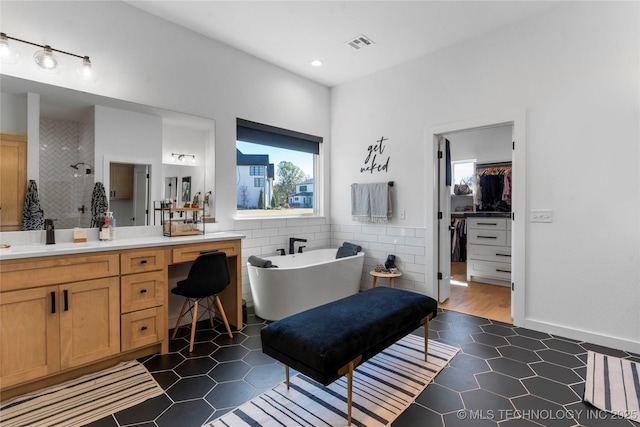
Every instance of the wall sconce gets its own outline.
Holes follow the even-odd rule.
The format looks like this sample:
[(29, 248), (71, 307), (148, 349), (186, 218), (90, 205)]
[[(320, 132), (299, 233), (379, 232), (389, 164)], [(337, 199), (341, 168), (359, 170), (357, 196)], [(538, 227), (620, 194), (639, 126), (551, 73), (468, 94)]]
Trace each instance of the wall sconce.
[(62, 68), (62, 64), (54, 54), (55, 52), (71, 56), (82, 59), (82, 63), (78, 65), (75, 72), (78, 78), (84, 81), (94, 82), (98, 79), (92, 69), (92, 65), (89, 56), (83, 56), (60, 50), (55, 49), (48, 45), (42, 45), (8, 36), (4, 33), (0, 33), (0, 59), (2, 63), (11, 64), (17, 63), (19, 55), (18, 51), (8, 42), (11, 40), (42, 48), (33, 55), (34, 61), (37, 67), (42, 71), (52, 74), (58, 74)]
[(171, 160), (173, 161), (177, 160), (181, 162), (185, 162), (188, 158), (190, 158), (192, 163), (195, 163), (195, 155), (191, 154), (172, 153), (171, 156)]

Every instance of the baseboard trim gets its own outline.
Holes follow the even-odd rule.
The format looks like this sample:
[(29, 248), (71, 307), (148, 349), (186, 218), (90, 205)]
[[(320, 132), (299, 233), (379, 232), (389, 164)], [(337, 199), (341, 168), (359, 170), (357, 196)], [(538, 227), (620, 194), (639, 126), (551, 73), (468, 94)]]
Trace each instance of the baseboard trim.
[(633, 341), (625, 338), (598, 334), (593, 332), (540, 321), (532, 319), (525, 319), (525, 328), (547, 333), (570, 339), (582, 341), (594, 344), (630, 352), (640, 355), (640, 342)]

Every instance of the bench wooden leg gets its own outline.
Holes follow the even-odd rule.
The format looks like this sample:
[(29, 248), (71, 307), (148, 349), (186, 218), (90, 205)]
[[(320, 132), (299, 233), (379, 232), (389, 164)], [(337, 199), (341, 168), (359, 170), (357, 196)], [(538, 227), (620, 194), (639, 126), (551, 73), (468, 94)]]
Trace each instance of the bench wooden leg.
[(429, 321), (432, 317), (431, 313), (420, 321), (424, 328), (424, 360), (427, 361), (428, 355), (428, 347), (429, 325)]
[(289, 371), (289, 366), (285, 365), (285, 373), (286, 377), (287, 391), (290, 387), (290, 383), (289, 378), (290, 380)]
[(348, 425), (351, 425), (352, 403), (352, 395), (353, 373), (355, 367), (359, 364), (362, 359), (362, 355), (360, 355), (354, 359), (344, 366), (338, 370), (338, 374), (347, 376), (348, 388), (347, 394), (348, 404)]

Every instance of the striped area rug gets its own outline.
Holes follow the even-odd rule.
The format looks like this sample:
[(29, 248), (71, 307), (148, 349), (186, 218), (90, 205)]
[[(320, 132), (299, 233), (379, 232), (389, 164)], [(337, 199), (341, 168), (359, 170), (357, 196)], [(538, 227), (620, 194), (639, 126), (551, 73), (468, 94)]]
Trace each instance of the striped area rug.
[[(429, 339), (428, 352), (428, 361), (424, 362), (424, 337), (409, 335), (358, 367), (354, 372), (353, 387), (352, 425), (366, 427), (389, 426), (415, 399), (426, 387), (437, 374), (458, 353), (458, 349)], [(276, 426), (338, 427), (347, 425), (347, 381), (345, 376), (325, 387), (303, 375), (296, 375), (289, 380), (291, 386), (288, 391), (284, 382), (270, 390), (206, 425), (207, 427)]]
[(588, 351), (587, 358), (587, 376), (585, 386), (584, 401), (591, 404), (597, 408), (621, 417), (640, 422), (640, 363)]
[(112, 368), (78, 378), (78, 379), (3, 401), (0, 407), (0, 426), (5, 427), (22, 426), (79, 426), (84, 425), (162, 394), (163, 390), (143, 365), (134, 360), (120, 363)]

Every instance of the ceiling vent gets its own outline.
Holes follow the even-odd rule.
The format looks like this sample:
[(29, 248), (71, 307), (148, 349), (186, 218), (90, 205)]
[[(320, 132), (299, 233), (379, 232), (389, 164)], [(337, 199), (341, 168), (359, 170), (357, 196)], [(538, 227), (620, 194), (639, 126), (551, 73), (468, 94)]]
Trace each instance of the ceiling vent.
[(375, 44), (374, 43), (371, 39), (364, 35), (360, 35), (345, 43), (357, 50), (364, 48), (373, 44)]

